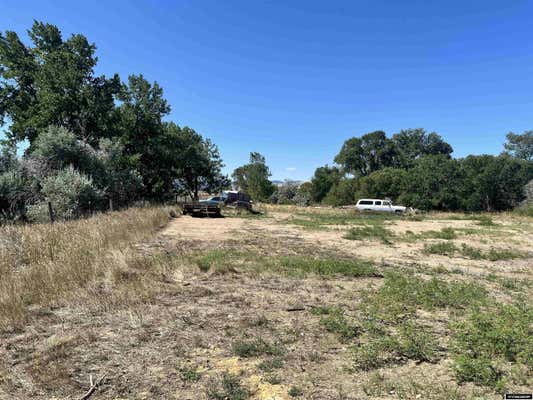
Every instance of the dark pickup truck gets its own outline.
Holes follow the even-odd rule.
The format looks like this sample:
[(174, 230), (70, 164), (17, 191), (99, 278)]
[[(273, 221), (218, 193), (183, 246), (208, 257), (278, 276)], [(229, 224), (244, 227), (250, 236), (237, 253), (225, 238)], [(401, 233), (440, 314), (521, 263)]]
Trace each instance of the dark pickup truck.
[(250, 199), (250, 196), (245, 193), (237, 191), (225, 191), (219, 196), (211, 197), (211, 198), (183, 204), (183, 215), (203, 215), (215, 217), (221, 216), (221, 208), (224, 206), (236, 208), (244, 208), (248, 210), (252, 210), (252, 203)]

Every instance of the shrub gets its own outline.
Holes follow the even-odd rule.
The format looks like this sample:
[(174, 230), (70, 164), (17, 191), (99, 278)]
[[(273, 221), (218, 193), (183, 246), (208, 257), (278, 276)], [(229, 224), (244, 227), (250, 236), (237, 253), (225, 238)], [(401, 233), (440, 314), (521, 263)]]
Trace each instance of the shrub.
[[(46, 199), (52, 203), (54, 214), (58, 219), (66, 220), (76, 218), (86, 213), (98, 208), (103, 198), (102, 194), (93, 184), (92, 179), (80, 173), (71, 167), (70, 167), (59, 172), (44, 179), (42, 183), (42, 192)], [(28, 210), (28, 217), (37, 222), (44, 222), (40, 219), (45, 205), (38, 204)]]
[(74, 133), (63, 127), (51, 125), (45, 130), (40, 132), (32, 146), (32, 150), (31, 155), (45, 160), (49, 168), (55, 170), (60, 170), (70, 166), (89, 174), (92, 173), (97, 163), (95, 150), (89, 145), (78, 140)]
[(390, 237), (394, 234), (381, 226), (373, 225), (375, 226), (365, 226), (361, 227), (353, 228), (343, 237), (346, 239), (353, 240), (374, 239), (378, 239), (387, 244), (390, 243)]
[(11, 171), (0, 174), (0, 222), (2, 219), (11, 220), (18, 214), (24, 213), (28, 187), (27, 187), (26, 183), (21, 174), (16, 171)]
[(246, 389), (242, 387), (239, 377), (225, 372), (222, 376), (215, 380), (212, 380), (207, 390), (207, 397), (212, 400), (245, 400), (250, 397), (250, 393)]
[(240, 357), (246, 358), (255, 357), (264, 354), (274, 356), (280, 356), (284, 353), (284, 349), (278, 344), (274, 343), (269, 343), (262, 339), (263, 338), (259, 338), (251, 341), (238, 341), (233, 343), (232, 348), (233, 352)]
[(423, 252), (427, 254), (436, 254), (440, 255), (453, 256), (456, 251), (458, 250), (456, 246), (452, 243), (448, 242), (438, 242), (440, 243), (425, 244), (424, 247)]
[(294, 386), (293, 386), (289, 389), (288, 393), (290, 397), (299, 397), (303, 395), (304, 394), (303, 390), (298, 387)]

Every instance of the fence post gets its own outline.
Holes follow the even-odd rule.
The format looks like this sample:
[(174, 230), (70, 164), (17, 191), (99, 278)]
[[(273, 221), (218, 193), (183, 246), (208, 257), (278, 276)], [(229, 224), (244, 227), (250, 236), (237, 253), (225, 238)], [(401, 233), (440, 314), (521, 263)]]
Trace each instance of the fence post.
[(113, 202), (112, 198), (109, 198), (109, 211), (112, 212), (113, 210)]
[(55, 220), (53, 211), (52, 204), (49, 200), (48, 203), (48, 210), (51, 224), (52, 222), (53, 224)]

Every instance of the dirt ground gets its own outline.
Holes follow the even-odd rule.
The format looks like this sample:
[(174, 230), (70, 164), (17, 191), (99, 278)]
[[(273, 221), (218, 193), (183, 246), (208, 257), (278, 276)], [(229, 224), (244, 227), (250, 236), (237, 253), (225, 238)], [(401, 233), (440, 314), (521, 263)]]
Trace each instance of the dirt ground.
[[(350, 344), (343, 342), (319, 325), (320, 317), (310, 312), (313, 308), (328, 305), (342, 306), (348, 314), (353, 312), (367, 288), (379, 286), (381, 278), (318, 277), (293, 278), (266, 273), (250, 273), (238, 267), (230, 273), (203, 272), (190, 263), (190, 256), (218, 249), (236, 249), (266, 256), (297, 254), (309, 256), (333, 254), (372, 261), (383, 271), (402, 268), (418, 271), (440, 269), (445, 278), (455, 271), (454, 278), (477, 281), (492, 273), (499, 277), (532, 280), (533, 257), (494, 261), (423, 253), (424, 244), (439, 241), (435, 239), (402, 241), (407, 231), (417, 234), (449, 228), (460, 230), (480, 230), (478, 221), (469, 219), (452, 219), (440, 214), (418, 220), (400, 219), (383, 224), (395, 235), (390, 244), (375, 240), (350, 240), (343, 238), (349, 226), (330, 225), (321, 229), (308, 229), (291, 223), (292, 210), (273, 210), (262, 217), (198, 218), (183, 216), (173, 219), (151, 242), (137, 244), (135, 249), (148, 255), (162, 252), (183, 261), (183, 268), (175, 269), (161, 281), (158, 293), (148, 301), (117, 309), (93, 308), (83, 304), (38, 310), (37, 315), (23, 331), (0, 335), (0, 399), (78, 399), (88, 390), (90, 375), (94, 380), (105, 375), (101, 385), (90, 399), (164, 399), (197, 400), (215, 398), (209, 391), (227, 372), (237, 376), (252, 399), (271, 400), (303, 399), (430, 398), (467, 398), (478, 389), (473, 384), (456, 385), (450, 372), (450, 360), (444, 359), (437, 363), (409, 362), (379, 369), (380, 379), (392, 380), (396, 384), (383, 390), (371, 390), (377, 371), (355, 371), (350, 368), (353, 357)], [(499, 227), (488, 232), (460, 235), (452, 241), (459, 246), (463, 243), (483, 249), (510, 247), (518, 251), (529, 252), (533, 249), (533, 231), (529, 221), (522, 221), (510, 216), (503, 215), (492, 217)], [(234, 343), (240, 341), (252, 341), (259, 338), (269, 343), (281, 343), (283, 348), (283, 366), (270, 370), (259, 365), (272, 356), (242, 357), (235, 354)], [(477, 398), (501, 398), (495, 394), (479, 389), (484, 394)], [(488, 288), (497, 284), (487, 281)]]

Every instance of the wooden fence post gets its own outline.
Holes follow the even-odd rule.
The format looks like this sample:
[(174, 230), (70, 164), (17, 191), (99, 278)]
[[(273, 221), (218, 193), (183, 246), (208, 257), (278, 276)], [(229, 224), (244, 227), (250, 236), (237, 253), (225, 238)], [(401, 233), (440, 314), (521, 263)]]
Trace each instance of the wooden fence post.
[(51, 224), (52, 222), (53, 224), (55, 220), (54, 216), (53, 207), (52, 209), (52, 204), (49, 200), (48, 203), (48, 210)]

